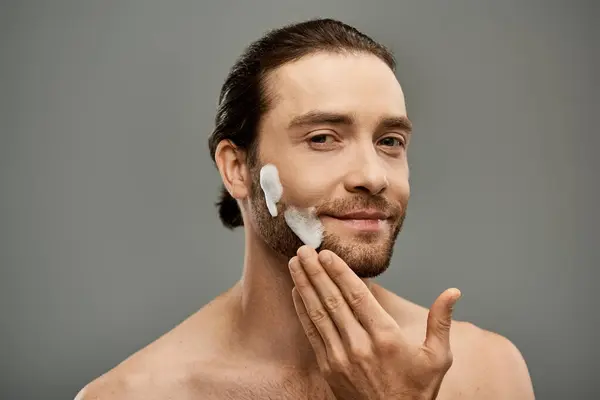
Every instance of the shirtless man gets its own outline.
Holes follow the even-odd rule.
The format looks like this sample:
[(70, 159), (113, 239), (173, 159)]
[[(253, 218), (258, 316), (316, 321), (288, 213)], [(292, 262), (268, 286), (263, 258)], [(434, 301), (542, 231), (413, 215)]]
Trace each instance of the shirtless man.
[[(245, 227), (245, 254), (243, 274), (238, 283), (169, 332), (90, 383), (78, 393), (77, 399), (412, 399), (498, 399), (523, 400), (535, 398), (526, 363), (517, 349), (508, 339), (465, 322), (452, 321), (451, 311), (461, 293), (456, 289), (445, 290), (428, 310), (396, 295), (369, 280), (385, 271), (391, 261), (392, 249), (403, 222), (409, 197), (409, 174), (407, 156), (411, 133), (403, 92), (394, 74), (395, 62), (388, 50), (353, 28), (334, 20), (314, 20), (273, 31), (249, 47), (232, 69), (222, 89), (215, 129), (208, 143), (224, 184), (218, 213), (226, 228)], [(288, 220), (286, 210), (308, 210), (324, 230), (316, 249), (303, 243)], [(261, 168), (269, 164), (275, 166), (283, 192), (274, 202), (277, 212), (272, 214), (266, 205), (269, 195), (260, 181)]]

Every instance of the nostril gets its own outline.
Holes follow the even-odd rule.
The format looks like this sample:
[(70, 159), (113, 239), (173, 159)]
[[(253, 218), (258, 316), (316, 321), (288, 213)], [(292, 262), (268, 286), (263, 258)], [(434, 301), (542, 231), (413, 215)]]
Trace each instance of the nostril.
[(372, 192), (366, 187), (364, 186), (356, 186), (355, 189), (355, 191), (359, 192), (370, 193)]
[(376, 185), (371, 186), (367, 186), (361, 185), (359, 186), (354, 186), (354, 192), (356, 192), (371, 195), (376, 195), (380, 194), (386, 189), (387, 185), (375, 186)]

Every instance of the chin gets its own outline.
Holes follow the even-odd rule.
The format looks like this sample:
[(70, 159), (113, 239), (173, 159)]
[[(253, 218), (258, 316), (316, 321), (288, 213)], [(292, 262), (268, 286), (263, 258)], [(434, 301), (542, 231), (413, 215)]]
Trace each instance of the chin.
[(320, 250), (326, 249), (332, 251), (345, 261), (350, 268), (361, 278), (373, 278), (383, 273), (389, 267), (393, 251), (393, 245), (389, 236), (380, 234), (371, 234), (336, 235), (332, 233), (326, 233)]
[(370, 262), (366, 264), (354, 265), (350, 267), (353, 271), (358, 277), (363, 279), (374, 278), (379, 276), (385, 272), (388, 268), (390, 264), (389, 260), (385, 259), (378, 260), (370, 260)]
[(342, 230), (327, 230), (326, 228), (324, 236), (323, 244), (330, 243), (331, 245), (347, 249), (357, 248), (382, 249), (389, 247), (391, 239), (389, 232), (385, 232), (381, 231), (377, 232), (359, 231), (350, 232)]

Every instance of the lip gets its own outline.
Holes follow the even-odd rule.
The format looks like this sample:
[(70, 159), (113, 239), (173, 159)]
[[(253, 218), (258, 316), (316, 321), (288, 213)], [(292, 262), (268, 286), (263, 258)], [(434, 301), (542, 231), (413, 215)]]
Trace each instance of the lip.
[(358, 210), (343, 214), (339, 215), (330, 215), (333, 217), (342, 220), (386, 220), (390, 218), (389, 214), (377, 210), (369, 209), (365, 209), (361, 210)]
[(371, 232), (376, 233), (386, 229), (390, 216), (390, 215), (380, 211), (371, 209), (364, 209), (362, 210), (358, 210), (338, 215), (327, 215), (325, 216), (337, 222), (343, 226), (354, 231), (367, 232)]

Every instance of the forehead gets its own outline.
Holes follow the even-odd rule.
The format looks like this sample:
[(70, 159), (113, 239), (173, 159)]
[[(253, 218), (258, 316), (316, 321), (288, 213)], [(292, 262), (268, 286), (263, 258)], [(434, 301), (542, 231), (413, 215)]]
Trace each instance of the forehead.
[(382, 60), (371, 54), (350, 54), (316, 53), (284, 65), (271, 73), (266, 82), (268, 92), (274, 101), (271, 108), (264, 117), (269, 125), (287, 121), (295, 116), (313, 111), (353, 113), (360, 119), (377, 118), (382, 115), (407, 116), (403, 91), (393, 72)]

